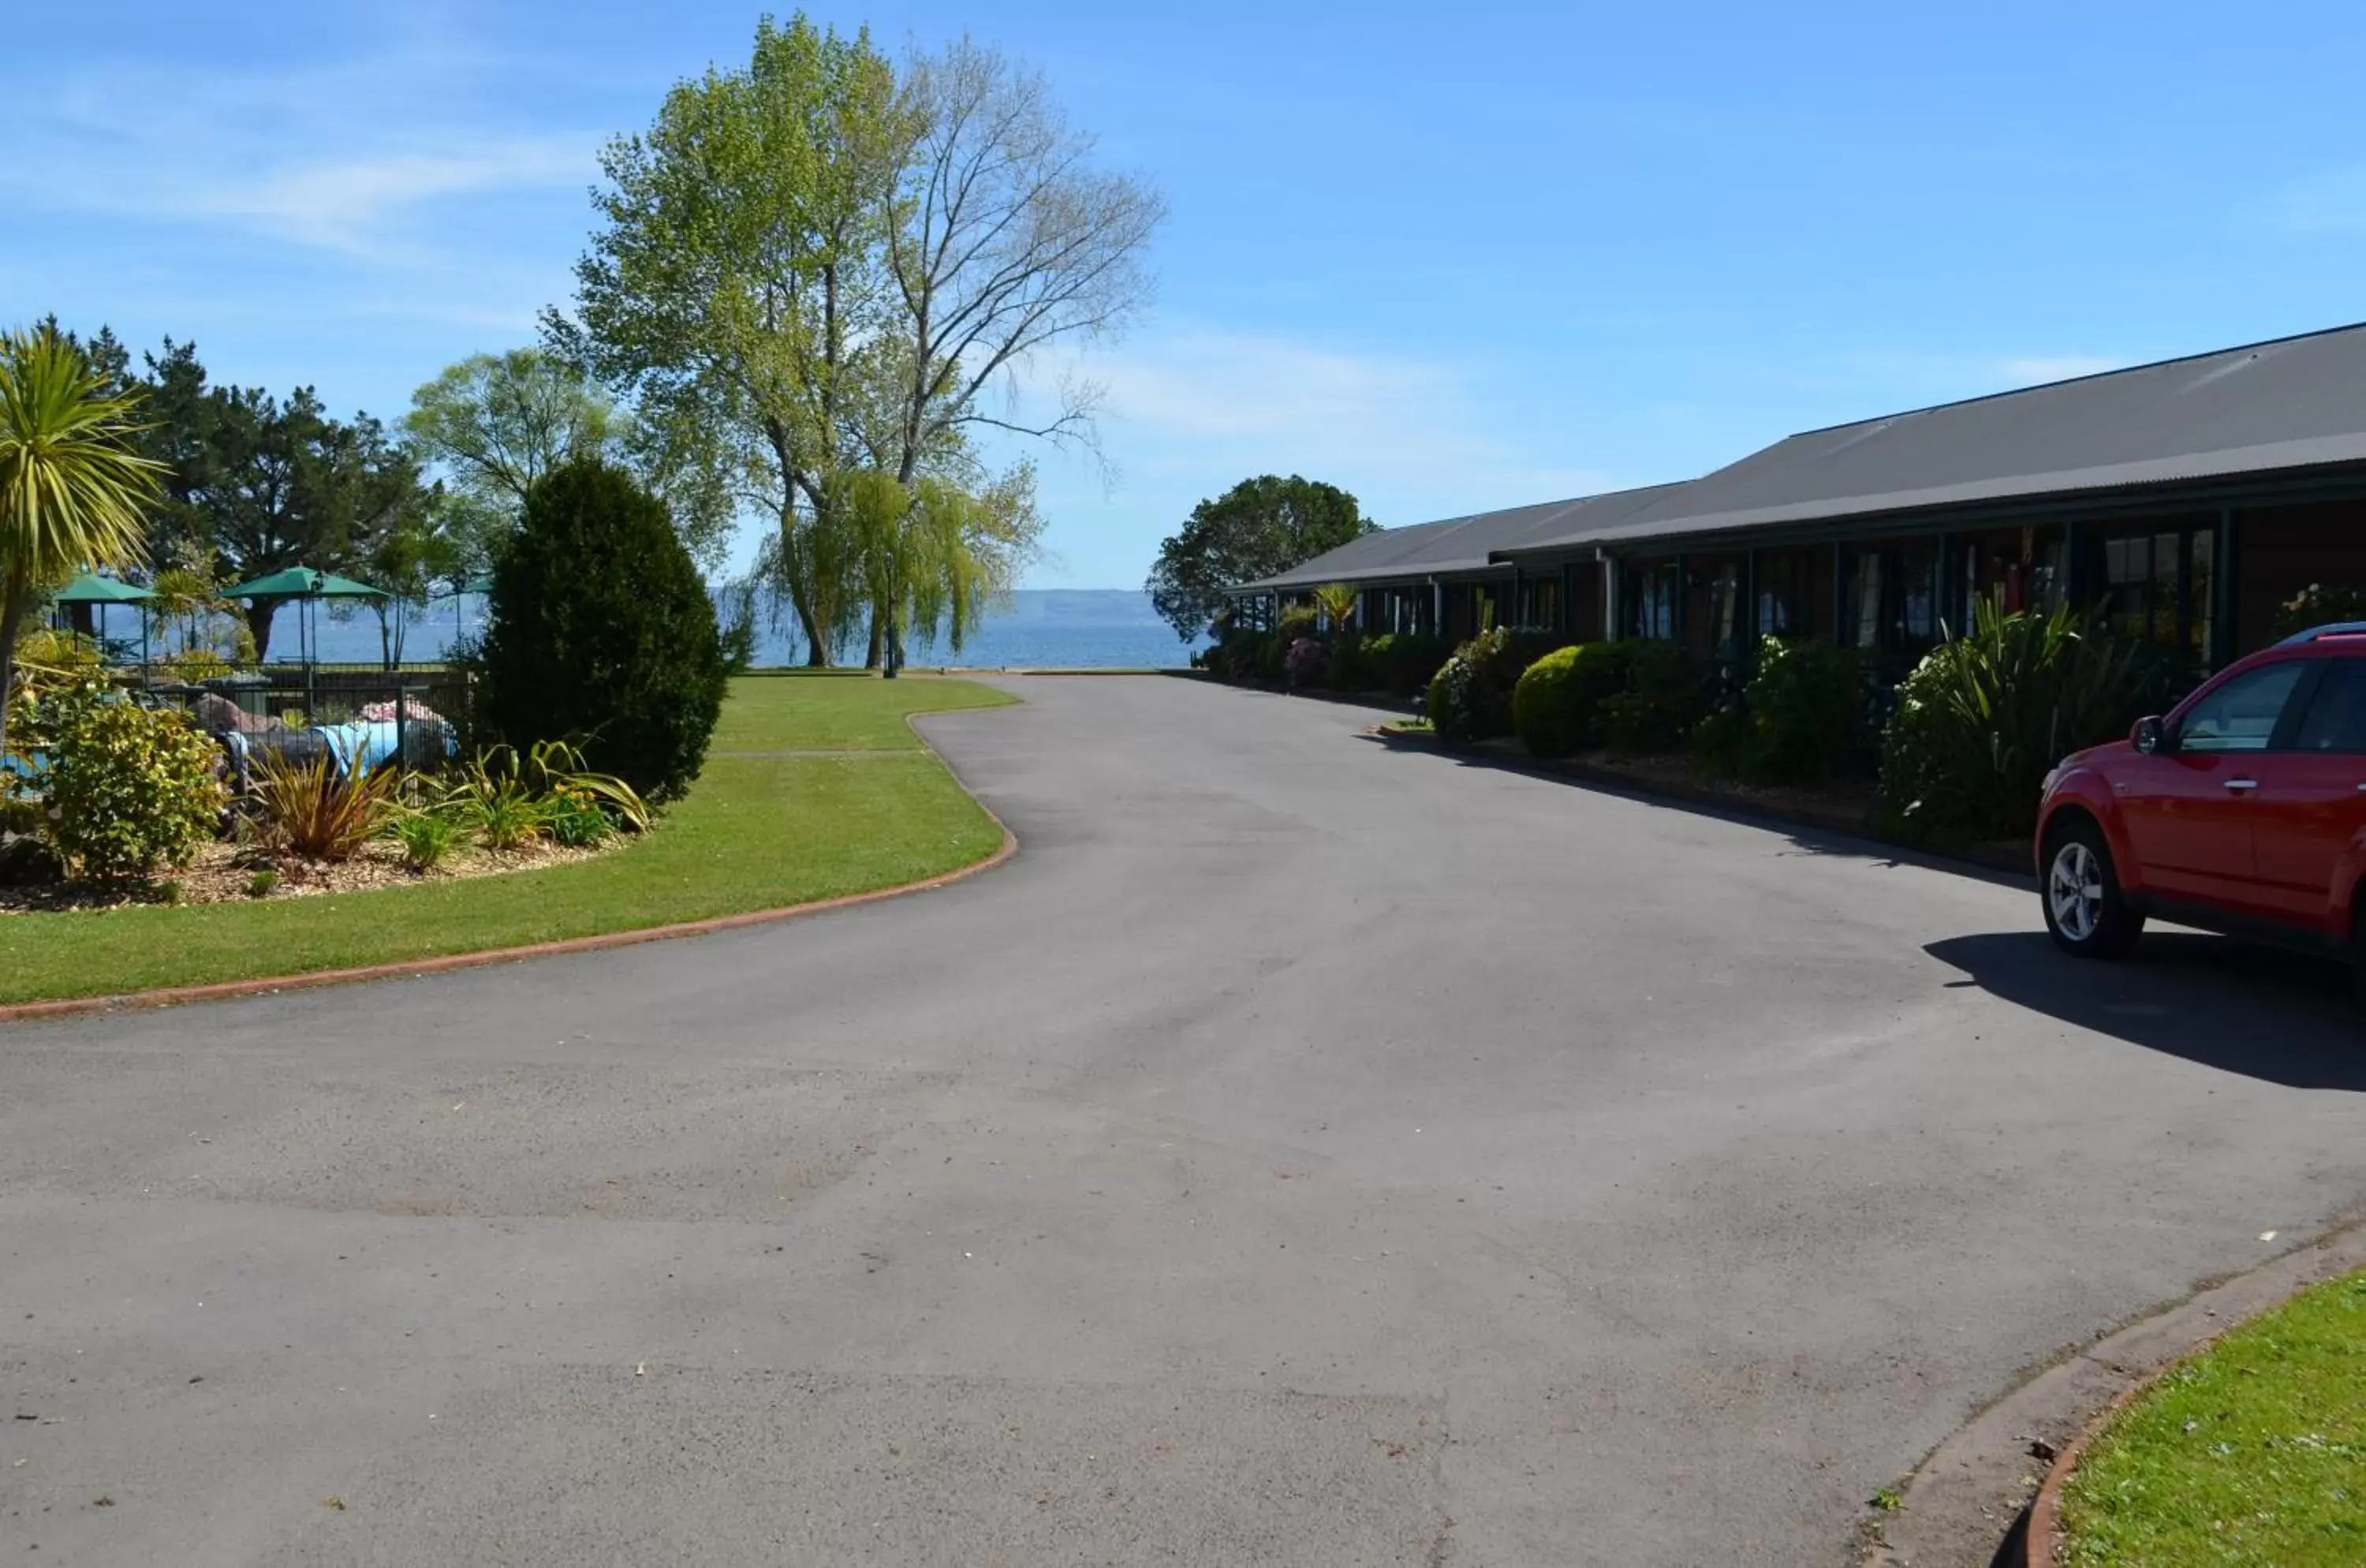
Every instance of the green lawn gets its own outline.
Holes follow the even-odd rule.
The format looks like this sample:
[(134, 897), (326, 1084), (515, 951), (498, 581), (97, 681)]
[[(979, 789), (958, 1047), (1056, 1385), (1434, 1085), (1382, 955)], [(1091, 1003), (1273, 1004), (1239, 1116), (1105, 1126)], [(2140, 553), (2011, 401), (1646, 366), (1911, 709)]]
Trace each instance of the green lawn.
[(2274, 1564), (2278, 1568), (2352, 1568), (2366, 1561), (2366, 1271), (2324, 1283), (2231, 1332), (2212, 1349), (2169, 1374), (2129, 1408), (2086, 1452), (2064, 1491), (2065, 1562), (2120, 1568), (2205, 1568), (2209, 1565)]
[[(974, 863), (997, 848), (1001, 831), (903, 722), (912, 713), (1005, 705), (1012, 700), (991, 689), (959, 681), (759, 675), (735, 682), (701, 779), (648, 838), (603, 857), (550, 869), (390, 889), (264, 902), (0, 917), (0, 1004), (279, 975), (522, 944), (779, 907), (907, 883)], [(859, 750), (869, 757), (737, 758), (716, 752)]]

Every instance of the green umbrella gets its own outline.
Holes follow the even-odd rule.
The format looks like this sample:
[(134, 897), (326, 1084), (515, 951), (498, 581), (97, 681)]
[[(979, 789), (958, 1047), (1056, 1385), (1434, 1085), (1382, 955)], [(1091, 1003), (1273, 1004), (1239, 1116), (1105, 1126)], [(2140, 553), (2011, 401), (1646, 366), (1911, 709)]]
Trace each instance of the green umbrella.
[(461, 600), (468, 595), (488, 596), (492, 590), (494, 579), (490, 571), (481, 571), (456, 581), (451, 588), (432, 597), (452, 599), (455, 604), (455, 641), (464, 635)]
[(299, 565), (228, 589), (223, 597), (237, 599), (299, 598), (388, 598), (386, 591), (350, 579)]
[(144, 602), (155, 598), (155, 593), (148, 589), (90, 573), (84, 573), (73, 579), (53, 596), (57, 603), (99, 604)]
[[(224, 592), (225, 598), (254, 600), (294, 599), (304, 603), (324, 598), (389, 598), (385, 591), (354, 580), (299, 565), (233, 587)], [(307, 623), (299, 608), (299, 648), (306, 678), (306, 711), (309, 717), (312, 708), (312, 671), (314, 660), (310, 648), (305, 645)]]
[[(86, 572), (79, 575), (55, 593), (54, 602), (59, 604), (88, 604), (97, 606), (99, 641), (103, 649), (106, 640), (105, 607), (112, 604), (143, 604), (157, 597), (150, 589)], [(142, 658), (143, 678), (147, 662), (146, 642), (147, 622), (144, 608), (142, 614), (143, 638)]]

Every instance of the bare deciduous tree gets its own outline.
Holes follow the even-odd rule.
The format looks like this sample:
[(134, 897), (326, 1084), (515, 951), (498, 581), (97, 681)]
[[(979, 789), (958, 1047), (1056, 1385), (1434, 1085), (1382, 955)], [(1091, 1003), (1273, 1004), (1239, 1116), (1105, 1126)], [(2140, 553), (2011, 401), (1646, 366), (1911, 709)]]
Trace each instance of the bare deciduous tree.
[(1152, 284), (1143, 261), (1166, 207), (1156, 192), (1129, 175), (1095, 169), (1093, 138), (1071, 130), (1051, 102), (1042, 76), (965, 38), (939, 52), (917, 54), (906, 67), (896, 205), (887, 230), (887, 258), (898, 305), (884, 348), (896, 371), (894, 451), (876, 455), (907, 484), (926, 468), (930, 452), (978, 426), (1059, 441), (1090, 441), (1098, 390), (1087, 383), (1066, 382), (1049, 418), (1029, 420), (994, 415), (982, 403), (987, 389), (1054, 342), (1088, 340), (1113, 333), (1148, 303)]

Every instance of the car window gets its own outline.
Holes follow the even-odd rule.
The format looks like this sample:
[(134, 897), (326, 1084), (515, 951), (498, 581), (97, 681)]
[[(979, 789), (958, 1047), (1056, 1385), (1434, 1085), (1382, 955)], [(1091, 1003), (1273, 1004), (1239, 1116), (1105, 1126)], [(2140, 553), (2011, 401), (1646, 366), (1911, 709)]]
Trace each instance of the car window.
[(2302, 751), (2366, 753), (2366, 660), (2342, 658), (2327, 660), (2324, 675), (2315, 688), (2296, 736), (2295, 749)]
[(2226, 682), (2204, 695), (2186, 713), (2179, 726), (2178, 750), (2191, 752), (2256, 751), (2268, 750), (2287, 701), (2309, 665), (2304, 660), (2287, 660), (2251, 671)]

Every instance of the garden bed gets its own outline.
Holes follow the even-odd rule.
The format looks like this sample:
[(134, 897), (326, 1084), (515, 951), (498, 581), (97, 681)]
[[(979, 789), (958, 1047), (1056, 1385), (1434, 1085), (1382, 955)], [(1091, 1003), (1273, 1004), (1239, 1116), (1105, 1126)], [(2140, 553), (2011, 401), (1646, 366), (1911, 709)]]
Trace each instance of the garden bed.
[(0, 916), (116, 909), (159, 904), (242, 904), (456, 880), (543, 868), (590, 859), (622, 847), (631, 840), (620, 836), (598, 846), (569, 847), (544, 840), (501, 852), (472, 846), (455, 847), (436, 867), (422, 872), (406, 866), (400, 846), (389, 840), (375, 840), (348, 861), (258, 860), (251, 850), (227, 841), (207, 845), (189, 863), (152, 885), (69, 883), (0, 887)]
[[(692, 922), (869, 892), (935, 877), (987, 859), (1004, 841), (1000, 825), (965, 792), (905, 722), (914, 713), (1008, 704), (1007, 695), (959, 679), (903, 682), (779, 674), (734, 682), (700, 778), (651, 831), (589, 859), (545, 859), (508, 875), (418, 878), (313, 897), (37, 913), (0, 919), (0, 1005), (335, 970)], [(814, 753), (848, 750), (892, 753), (867, 759)]]

